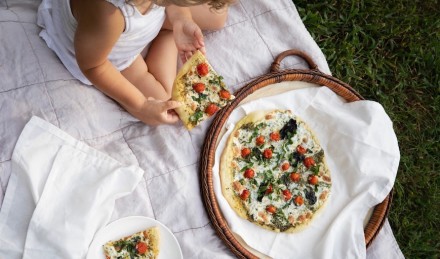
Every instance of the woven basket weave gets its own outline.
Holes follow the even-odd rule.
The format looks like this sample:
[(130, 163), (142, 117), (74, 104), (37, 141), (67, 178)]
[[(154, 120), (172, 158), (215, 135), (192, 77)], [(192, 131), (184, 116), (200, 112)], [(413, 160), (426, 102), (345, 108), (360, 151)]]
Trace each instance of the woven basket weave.
[[(238, 258), (258, 258), (255, 254), (250, 251), (234, 236), (229, 227), (221, 212), (214, 193), (212, 169), (214, 164), (216, 145), (223, 127), (231, 112), (247, 97), (256, 91), (277, 83), (292, 81), (302, 81), (328, 87), (329, 88), (348, 102), (363, 100), (365, 99), (349, 85), (329, 75), (320, 72), (313, 60), (304, 53), (296, 50), (288, 50), (278, 55), (272, 64), (270, 73), (258, 77), (235, 93), (236, 98), (227, 106), (220, 110), (214, 119), (207, 133), (202, 150), (200, 163), (201, 185), (201, 189), (205, 207), (212, 223), (218, 235)], [(368, 222), (364, 229), (366, 246), (368, 247), (376, 236), (381, 228), (388, 214), (392, 199), (392, 190), (381, 204), (376, 205)], [(294, 55), (302, 57), (309, 64), (310, 70), (291, 69), (287, 70), (279, 71), (280, 63), (285, 57), (290, 55)]]

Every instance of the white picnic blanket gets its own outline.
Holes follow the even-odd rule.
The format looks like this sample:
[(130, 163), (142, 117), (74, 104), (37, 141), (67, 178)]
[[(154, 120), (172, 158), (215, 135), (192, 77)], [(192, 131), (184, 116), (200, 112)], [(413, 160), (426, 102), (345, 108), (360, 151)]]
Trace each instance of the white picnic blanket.
[[(127, 113), (114, 102), (92, 87), (85, 86), (71, 76), (55, 55), (38, 35), (41, 29), (36, 24), (36, 13), (40, 0), (0, 0), (0, 195), (1, 206), (14, 168), (11, 161), (13, 150), (23, 129), (33, 116), (39, 117), (84, 143), (106, 154), (123, 164), (137, 166), (145, 171), (143, 178), (132, 193), (117, 200), (110, 221), (128, 216), (139, 215), (155, 218), (169, 227), (179, 241), (185, 258), (230, 258), (235, 257), (217, 236), (204, 209), (200, 192), (198, 165), (200, 152), (209, 121), (191, 132), (184, 129), (181, 124), (155, 127), (145, 126)], [(330, 73), (325, 57), (304, 26), (291, 0), (241, 0), (231, 7), (226, 27), (219, 31), (204, 33), (208, 59), (215, 69), (224, 76), (226, 82), (233, 90), (237, 90), (255, 77), (267, 73), (271, 63), (278, 54), (287, 49), (297, 49), (306, 52), (317, 64), (320, 70), (326, 73)], [(367, 258), (399, 258), (403, 257), (387, 222), (367, 252)], [(284, 60), (282, 68), (306, 68), (305, 62), (298, 57), (290, 57)], [(0, 228), (0, 239), (3, 233)]]

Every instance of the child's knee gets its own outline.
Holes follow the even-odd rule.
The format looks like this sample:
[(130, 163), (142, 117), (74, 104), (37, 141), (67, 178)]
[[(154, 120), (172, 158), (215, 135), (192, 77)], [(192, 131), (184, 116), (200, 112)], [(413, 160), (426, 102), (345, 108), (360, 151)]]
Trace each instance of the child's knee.
[(224, 28), (226, 23), (227, 17), (227, 12), (225, 12), (226, 14), (216, 17), (216, 19), (213, 19), (210, 30), (219, 30)]
[(218, 10), (211, 8), (209, 5), (205, 4), (203, 5), (199, 5), (190, 7), (191, 12), (194, 20), (199, 26), (203, 30), (218, 30), (224, 28), (227, 19), (228, 13), (228, 6)]

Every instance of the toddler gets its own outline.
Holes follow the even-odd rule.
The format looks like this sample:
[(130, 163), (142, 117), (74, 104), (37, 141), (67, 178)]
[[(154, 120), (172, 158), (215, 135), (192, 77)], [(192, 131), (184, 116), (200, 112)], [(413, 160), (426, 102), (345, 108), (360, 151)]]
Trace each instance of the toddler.
[(57, 55), (73, 76), (88, 85), (93, 85), (117, 102), (136, 118), (149, 125), (174, 123), (179, 119), (173, 110), (181, 104), (170, 100), (173, 82), (176, 76), (177, 56), (184, 62), (198, 49), (205, 53), (203, 37), (201, 30), (206, 29), (215, 30), (223, 27), (226, 19), (228, 6), (232, 0), (69, 0), (43, 0), (38, 11), (38, 23), (43, 29), (40, 35)]

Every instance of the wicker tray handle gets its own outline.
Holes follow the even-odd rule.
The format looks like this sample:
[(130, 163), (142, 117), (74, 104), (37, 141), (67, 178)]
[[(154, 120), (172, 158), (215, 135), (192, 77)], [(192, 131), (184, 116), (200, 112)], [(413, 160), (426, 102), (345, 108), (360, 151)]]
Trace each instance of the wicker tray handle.
[(301, 51), (292, 49), (291, 50), (287, 50), (279, 54), (275, 59), (272, 64), (270, 68), (270, 72), (278, 72), (280, 68), (280, 64), (282, 60), (286, 57), (290, 55), (294, 55), (298, 56), (302, 58), (306, 61), (308, 65), (311, 70), (318, 70), (318, 66), (314, 62), (307, 54)]

